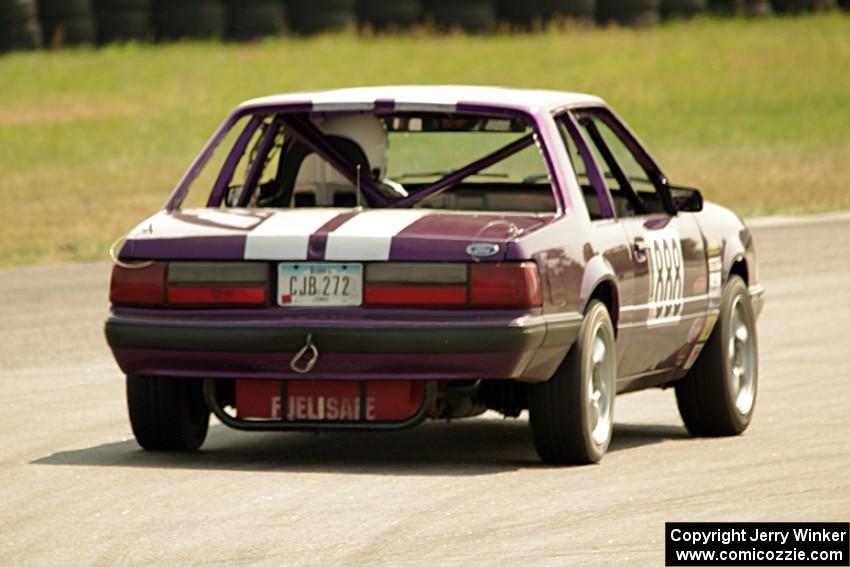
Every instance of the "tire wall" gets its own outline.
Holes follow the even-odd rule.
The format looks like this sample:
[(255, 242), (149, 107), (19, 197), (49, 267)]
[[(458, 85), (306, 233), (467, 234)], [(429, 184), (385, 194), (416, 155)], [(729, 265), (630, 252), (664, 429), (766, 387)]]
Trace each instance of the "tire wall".
[(356, 0), (288, 0), (287, 7), (291, 28), (297, 33), (306, 35), (341, 29), (354, 23), (356, 18)]
[(47, 46), (56, 47), (67, 45), (82, 45), (95, 43), (96, 37), (96, 30), (92, 0), (38, 0), (37, 8), (44, 35), (44, 41)]
[(0, 0), (0, 52), (15, 50), (29, 50), (39, 48), (42, 44), (42, 29), (36, 15), (36, 6), (34, 0)]
[(504, 22), (512, 26), (517, 26), (523, 28), (531, 27), (537, 21), (542, 22), (542, 10), (540, 4), (540, 0), (528, 0), (524, 1), (510, 0), (497, 0), (497, 17), (500, 22)]
[(771, 0), (773, 11), (778, 14), (796, 14), (817, 11), (821, 11), (833, 9), (837, 6), (835, 0)]
[(662, 0), (661, 11), (662, 17), (667, 18), (690, 18), (705, 12), (708, 8), (708, 0)]
[(422, 20), (423, 14), (422, 0), (357, 0), (357, 18), (361, 25), (367, 25), (378, 30), (395, 28), (402, 29), (409, 28)]
[(496, 0), (427, 0), (425, 6), (427, 14), (440, 29), (458, 29), (472, 33), (481, 33), (490, 31), (494, 29), (497, 21)]
[(223, 37), (226, 30), (226, 10), (223, 0), (152, 0), (152, 19), (156, 37), (161, 40), (177, 40), (187, 38), (204, 38)]
[(597, 0), (597, 21), (603, 24), (615, 23), (621, 25), (641, 27), (654, 25), (658, 23), (660, 16), (661, 0)]
[(280, 35), (285, 24), (285, 4), (279, 0), (227, 0), (227, 38), (235, 40), (248, 40)]
[(151, 37), (152, 33), (150, 0), (94, 0), (94, 11), (97, 33), (97, 40), (99, 44), (132, 41), (148, 41)]
[(539, 0), (543, 19), (556, 18), (564, 18), (578, 20), (593, 20), (595, 15), (596, 7), (596, 0)]

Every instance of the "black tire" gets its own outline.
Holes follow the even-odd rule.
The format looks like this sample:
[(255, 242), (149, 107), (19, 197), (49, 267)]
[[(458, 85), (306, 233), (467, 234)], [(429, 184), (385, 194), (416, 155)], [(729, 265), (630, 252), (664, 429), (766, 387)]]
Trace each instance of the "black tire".
[(67, 45), (85, 45), (94, 43), (96, 38), (96, 31), (92, 0), (38, 0), (38, 12), (44, 34), (45, 43), (49, 46), (56, 47)]
[(752, 17), (768, 17), (774, 14), (769, 0), (746, 0), (744, 9), (747, 16)]
[[(717, 325), (696, 362), (686, 377), (677, 383), (675, 389), (679, 412), (689, 432), (696, 436), (723, 436), (738, 435), (747, 429), (752, 418), (758, 390), (758, 352), (755, 314), (751, 303), (747, 287), (742, 278), (732, 275), (725, 286)], [(747, 398), (739, 398), (733, 366), (730, 360), (731, 341), (736, 340), (733, 335), (736, 315), (735, 311), (738, 306), (742, 309), (736, 313), (747, 327), (748, 340), (752, 342), (752, 389), (747, 391)], [(739, 409), (738, 400), (747, 401), (746, 410)], [(736, 350), (743, 350), (736, 341)]]
[[(552, 464), (586, 464), (599, 462), (607, 451), (613, 430), (613, 417), (617, 370), (617, 359), (614, 327), (607, 309), (603, 303), (594, 300), (589, 304), (578, 337), (561, 366), (549, 381), (529, 387), (529, 411), (531, 428), (537, 452), (543, 461)], [(607, 431), (598, 438), (594, 438), (595, 427), (589, 390), (593, 379), (593, 356), (598, 336), (607, 343), (604, 373), (609, 379), (600, 398), (607, 406)]]
[(494, 29), (497, 21), (495, 0), (428, 0), (426, 4), (426, 11), (438, 27), (444, 29), (460, 29), (469, 33), (484, 33)]
[(147, 41), (151, 37), (152, 27), (150, 13), (150, 2), (146, 0), (95, 0), (94, 6), (97, 31), (97, 40), (99, 44), (127, 41)]
[(359, 22), (370, 26), (375, 29), (380, 30), (391, 28), (407, 29), (422, 20), (423, 8), (421, 0), (359, 0), (357, 6), (357, 14)]
[(152, 451), (194, 451), (200, 448), (207, 435), (210, 413), (204, 399), (202, 382), (198, 380), (173, 378), (150, 378), (128, 375), (126, 381), (126, 392), (130, 421), (135, 438), (144, 449)]
[(575, 20), (593, 20), (596, 8), (596, 0), (539, 0), (543, 17), (547, 19), (552, 18), (563, 18)]
[(597, 20), (604, 24), (615, 23), (620, 25), (636, 27), (645, 27), (652, 26), (658, 23), (660, 14), (660, 0), (597, 0)]
[(531, 27), (537, 22), (542, 23), (542, 12), (540, 0), (530, 0), (519, 2), (515, 0), (497, 0), (497, 18), (499, 22), (506, 22), (512, 26), (527, 29)]
[(284, 26), (284, 6), (279, 0), (229, 0), (227, 4), (227, 38), (241, 40), (247, 40), (280, 35)]
[(36, 16), (36, 8), (34, 0), (0, 0), (0, 52), (11, 50), (29, 50), (39, 48), (42, 44), (42, 31)]
[(772, 0), (771, 3), (774, 12), (780, 14), (797, 14), (816, 11), (827, 11), (835, 8), (836, 4), (835, 0)]
[(226, 28), (226, 11), (223, 0), (153, 0), (152, 17), (156, 38), (160, 40), (201, 39), (224, 37)]
[(665, 18), (691, 18), (707, 11), (708, 7), (708, 0), (662, 0), (661, 14)]
[(291, 27), (295, 32), (306, 35), (341, 29), (353, 23), (356, 19), (356, 9), (355, 0), (288, 0), (288, 13)]

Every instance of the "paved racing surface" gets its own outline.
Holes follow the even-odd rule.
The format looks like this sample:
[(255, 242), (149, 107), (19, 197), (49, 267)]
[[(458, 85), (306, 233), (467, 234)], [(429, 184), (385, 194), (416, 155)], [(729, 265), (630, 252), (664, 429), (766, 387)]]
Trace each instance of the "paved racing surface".
[(496, 415), (451, 423), (431, 423), (403, 433), (359, 434), (248, 434), (213, 425), (203, 452), (196, 455), (147, 454), (132, 439), (124, 407), (123, 380), (102, 338), (109, 267), (105, 264), (1, 270), (0, 277), (0, 556), (4, 565), (100, 564), (437, 565), (498, 564), (663, 565), (663, 523), (676, 520), (847, 520), (850, 507), (850, 276), (850, 218), (838, 216), (782, 225), (759, 223), (754, 229), (768, 302), (760, 323), (761, 385), (754, 422), (742, 438), (690, 439), (679, 420), (672, 391), (651, 391), (619, 397), (613, 446), (601, 466), (551, 469), (537, 462), (525, 419), (504, 421)]

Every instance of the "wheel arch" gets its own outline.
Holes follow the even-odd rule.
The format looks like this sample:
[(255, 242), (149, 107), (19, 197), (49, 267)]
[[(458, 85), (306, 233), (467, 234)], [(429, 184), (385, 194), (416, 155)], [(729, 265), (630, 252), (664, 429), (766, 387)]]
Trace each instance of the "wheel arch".
[(586, 267), (582, 282), (579, 306), (579, 310), (583, 313), (590, 302), (595, 299), (601, 301), (608, 310), (614, 326), (615, 335), (618, 331), (618, 326), (620, 307), (620, 294), (614, 270), (610, 263), (601, 256), (597, 255), (592, 258)]
[(728, 281), (732, 275), (737, 275), (741, 277), (748, 286), (750, 283), (750, 271), (746, 256), (746, 249), (743, 243), (736, 239), (731, 239), (726, 242), (724, 249), (723, 263), (724, 269), (724, 281)]

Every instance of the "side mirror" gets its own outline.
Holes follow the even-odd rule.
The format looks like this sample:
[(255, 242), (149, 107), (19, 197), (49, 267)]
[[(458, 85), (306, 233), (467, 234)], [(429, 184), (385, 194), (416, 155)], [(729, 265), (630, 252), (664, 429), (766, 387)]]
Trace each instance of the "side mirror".
[(668, 186), (670, 196), (676, 211), (689, 212), (698, 212), (703, 210), (703, 198), (699, 190), (692, 188), (673, 186)]

